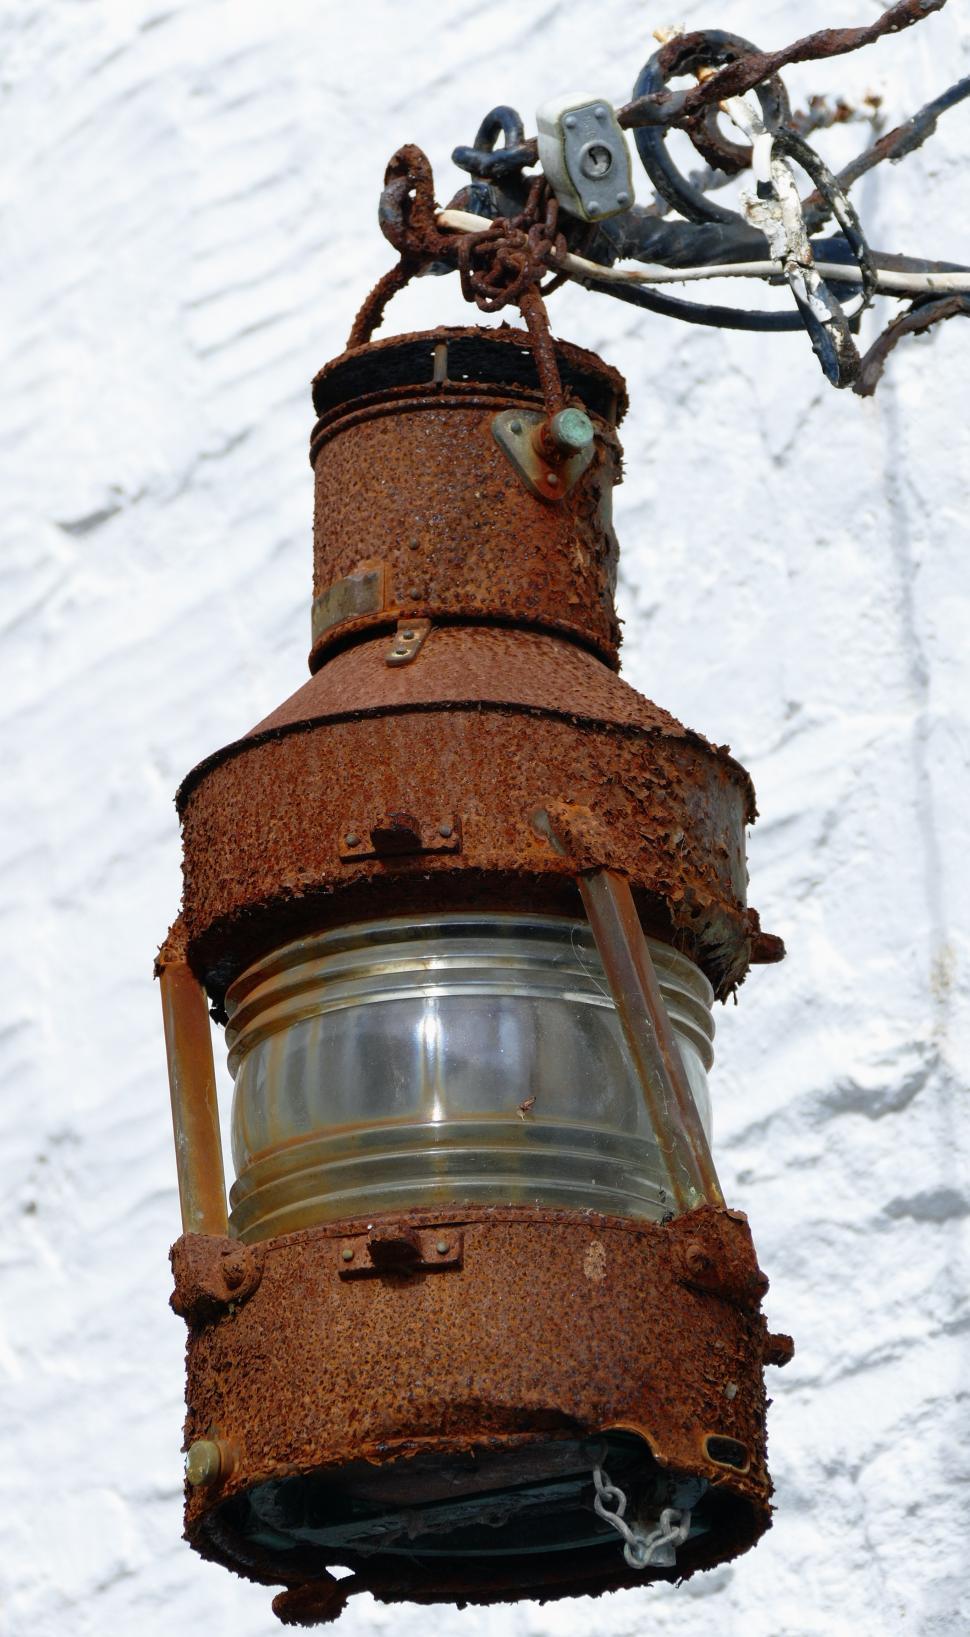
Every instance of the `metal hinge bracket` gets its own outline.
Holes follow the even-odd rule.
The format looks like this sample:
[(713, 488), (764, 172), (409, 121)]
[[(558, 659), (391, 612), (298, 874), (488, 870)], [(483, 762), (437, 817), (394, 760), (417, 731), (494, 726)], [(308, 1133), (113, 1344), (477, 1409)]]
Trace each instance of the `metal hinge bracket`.
[(355, 1236), (342, 1238), (336, 1248), (337, 1270), (341, 1280), (358, 1280), (392, 1274), (408, 1277), (421, 1273), (438, 1273), (462, 1268), (463, 1260), (463, 1233), (454, 1227), (418, 1229), (405, 1224), (382, 1224)]
[(341, 834), (339, 855), (343, 862), (376, 859), (385, 859), (417, 853), (428, 854), (462, 851), (462, 820), (456, 815), (445, 816), (429, 823), (410, 813), (395, 810), (386, 812), (364, 824), (349, 821)]

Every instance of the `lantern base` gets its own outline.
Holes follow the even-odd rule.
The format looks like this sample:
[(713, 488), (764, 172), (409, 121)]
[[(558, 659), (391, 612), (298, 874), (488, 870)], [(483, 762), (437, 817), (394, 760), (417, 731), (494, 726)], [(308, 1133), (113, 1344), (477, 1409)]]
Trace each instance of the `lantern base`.
[[(597, 1592), (656, 1578), (680, 1578), (745, 1551), (768, 1526), (770, 1484), (765, 1466), (763, 1363), (785, 1360), (785, 1338), (769, 1338), (759, 1307), (764, 1288), (744, 1216), (705, 1207), (663, 1224), (525, 1207), (491, 1207), (332, 1224), (249, 1246), (191, 1235), (174, 1246), (175, 1306), (189, 1321), (187, 1444), (217, 1451), (186, 1500), (186, 1534), (195, 1549), (255, 1580), (289, 1587), (275, 1606), (282, 1619), (307, 1624), (334, 1617), (349, 1590), (361, 1588), (389, 1600), (485, 1602)], [(627, 1516), (649, 1529), (665, 1506), (692, 1511), (688, 1539), (641, 1572), (627, 1567), (619, 1534), (593, 1508), (595, 1467), (628, 1496)], [(333, 1566), (352, 1570), (353, 1580), (333, 1581)]]

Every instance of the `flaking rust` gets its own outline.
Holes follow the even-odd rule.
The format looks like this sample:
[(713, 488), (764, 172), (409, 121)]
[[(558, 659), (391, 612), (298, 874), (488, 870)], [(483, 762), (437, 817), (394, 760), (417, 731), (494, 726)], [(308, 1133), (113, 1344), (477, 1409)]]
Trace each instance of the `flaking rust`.
[[(445, 1271), (410, 1271), (405, 1258), (386, 1260), (380, 1276), (349, 1281), (340, 1277), (342, 1247), (375, 1237), (375, 1226), (360, 1218), (295, 1233), (261, 1245), (262, 1277), (244, 1305), (219, 1324), (200, 1317), (190, 1328), (187, 1443), (218, 1433), (241, 1451), (224, 1482), (189, 1495), (186, 1534), (198, 1551), (255, 1578), (286, 1578), (244, 1529), (240, 1498), (257, 1486), (297, 1474), (354, 1472), (365, 1462), (406, 1472), (411, 1462), (416, 1493), (427, 1480), (427, 1458), (489, 1457), (618, 1429), (638, 1435), (663, 1469), (707, 1479), (718, 1493), (719, 1531), (692, 1539), (678, 1556), (677, 1579), (746, 1550), (770, 1524), (770, 1483), (765, 1464), (763, 1362), (787, 1357), (788, 1338), (769, 1336), (759, 1306), (768, 1283), (758, 1267), (744, 1215), (702, 1207), (663, 1226), (577, 1212), (495, 1206), (484, 1210), (411, 1211), (383, 1220), (379, 1241), (394, 1247), (462, 1243), (461, 1260)], [(434, 1564), (375, 1558), (369, 1553), (290, 1554), (292, 1586), (321, 1580), (320, 1597), (329, 1604), (328, 1561), (352, 1568), (356, 1586), (386, 1600), (498, 1602), (521, 1595), (560, 1596), (642, 1583), (608, 1541), (585, 1562), (553, 1553), (522, 1563), (450, 1569), (445, 1591)], [(188, 1307), (194, 1286), (176, 1282), (176, 1306)], [(175, 1258), (177, 1282), (193, 1263), (181, 1251)], [(311, 1594), (301, 1591), (297, 1603), (312, 1606)]]
[[(313, 387), (319, 418), (310, 447), (316, 471), (315, 600), (337, 610), (310, 654), (314, 678), (249, 735), (205, 760), (185, 782), (178, 797), (185, 833), (185, 914), (193, 966), (217, 1000), (238, 970), (283, 939), (358, 917), (411, 910), (432, 878), (439, 908), (506, 902), (570, 914), (577, 908), (572, 864), (536, 839), (529, 817), (535, 808), (560, 798), (592, 808), (610, 834), (609, 865), (627, 874), (648, 927), (696, 959), (722, 997), (740, 984), (751, 960), (780, 956), (745, 904), (744, 829), (756, 815), (750, 779), (728, 754), (682, 726), (615, 675), (619, 629), (613, 603), (617, 548), (610, 520), (610, 493), (621, 463), (614, 428), (627, 403), (623, 379), (587, 352), (556, 343), (562, 388), (597, 427), (597, 457), (560, 505), (551, 508), (532, 495), (496, 444), (491, 425), (497, 411), (543, 401), (526, 335), (504, 327), (496, 331), (440, 330), (357, 348), (323, 369)], [(461, 817), (461, 844), (390, 854), (346, 843), (349, 820), (358, 828), (393, 810), (408, 812), (431, 837), (443, 811)], [(420, 649), (406, 666), (387, 664), (410, 620), (423, 625)], [(364, 580), (374, 597), (369, 609), (333, 588)]]
[(511, 621), (566, 634), (591, 646), (608, 664), (616, 665), (620, 632), (613, 604), (618, 547), (609, 524), (608, 496), (619, 475), (620, 452), (614, 429), (626, 405), (622, 378), (582, 349), (558, 345), (564, 389), (590, 416), (598, 432), (595, 457), (572, 491), (554, 504), (539, 507), (492, 435), (494, 417), (511, 408), (543, 410), (527, 334), (504, 327), (494, 332), (446, 329), (361, 347), (332, 362), (317, 378), (313, 391), (320, 416), (310, 444), (315, 475), (314, 596), (316, 605), (340, 600), (339, 589), (366, 564), (383, 568), (382, 600), (366, 610), (333, 621), (315, 638), (311, 669), (350, 637), (410, 619)]
[[(248, 734), (200, 763), (178, 793), (185, 848), (184, 934), (188, 961), (219, 1013), (226, 987), (242, 969), (293, 937), (362, 919), (453, 908), (582, 914), (576, 876), (586, 858), (628, 880), (643, 927), (696, 959), (722, 998), (742, 981), (750, 961), (783, 953), (746, 905), (745, 827), (756, 815), (750, 778), (728, 753), (680, 724), (617, 677), (616, 554), (609, 495), (621, 468), (616, 428), (626, 404), (623, 380), (588, 353), (540, 337), (538, 370), (528, 336), (506, 330), (441, 330), (350, 349), (315, 380), (315, 624), (310, 681)], [(745, 1551), (770, 1524), (763, 1365), (789, 1356), (788, 1338), (769, 1336), (759, 1306), (766, 1288), (743, 1216), (708, 1206), (658, 1224), (518, 1203), (473, 1210), (457, 1198), (453, 1208), (329, 1224), (256, 1243), (188, 1233), (174, 1249), (175, 1306), (189, 1324), (186, 1446), (232, 1454), (195, 1463), (202, 1480), (187, 1490), (186, 1535), (198, 1552), (260, 1582), (285, 1586), (273, 1607), (286, 1624), (334, 1620), (352, 1591), (365, 1588), (384, 1601), (497, 1601), (591, 1593), (643, 1583), (610, 1537), (581, 1549), (449, 1560), (358, 1547), (353, 1536), (326, 1546), (283, 1532), (293, 1479), (361, 1500), (386, 1496), (420, 1543), (422, 1502), (554, 1477), (598, 1438), (633, 1438), (653, 1472), (706, 1481), (712, 1527), (690, 1538), (659, 1577), (678, 1578)], [(595, 427), (596, 457), (555, 505), (531, 492), (493, 436), (496, 414), (560, 403), (581, 408)], [(587, 815), (572, 857), (535, 829), (536, 811)], [(517, 1105), (523, 1122), (534, 1118), (534, 1097)], [(393, 279), (361, 318), (362, 334)]]

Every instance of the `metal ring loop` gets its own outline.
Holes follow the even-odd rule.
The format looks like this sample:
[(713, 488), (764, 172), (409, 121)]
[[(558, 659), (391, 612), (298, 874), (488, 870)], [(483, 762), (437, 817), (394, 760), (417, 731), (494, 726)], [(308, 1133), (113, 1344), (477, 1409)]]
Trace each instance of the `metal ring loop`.
[[(717, 30), (707, 30), (685, 35), (682, 40), (674, 39), (655, 53), (640, 72), (633, 91), (633, 100), (663, 90), (671, 77), (705, 67), (720, 67), (758, 49), (740, 36)], [(738, 212), (716, 204), (686, 179), (673, 163), (666, 149), (667, 128), (642, 126), (634, 129), (634, 138), (640, 159), (650, 179), (664, 199), (690, 221), (701, 222), (712, 221), (737, 223), (743, 220)], [(785, 87), (776, 75), (755, 89), (767, 124), (771, 126), (790, 122), (791, 112)]]

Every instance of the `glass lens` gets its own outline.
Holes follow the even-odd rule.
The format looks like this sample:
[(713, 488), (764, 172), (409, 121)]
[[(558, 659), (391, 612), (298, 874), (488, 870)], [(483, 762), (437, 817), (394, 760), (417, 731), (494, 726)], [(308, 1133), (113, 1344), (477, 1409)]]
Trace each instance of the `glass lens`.
[[(467, 914), (366, 923), (289, 945), (242, 975), (227, 994), (229, 1061), (235, 1080), (232, 1131), (236, 1183), (231, 1193), (234, 1228), (253, 1240), (323, 1221), (416, 1206), (469, 1203), (537, 1203), (659, 1219), (671, 1209), (667, 1177), (588, 926), (555, 917)], [(711, 1134), (706, 1075), (712, 1061), (712, 991), (700, 971), (671, 948), (650, 940), (651, 952), (700, 1114)]]

